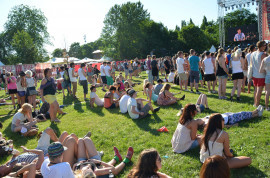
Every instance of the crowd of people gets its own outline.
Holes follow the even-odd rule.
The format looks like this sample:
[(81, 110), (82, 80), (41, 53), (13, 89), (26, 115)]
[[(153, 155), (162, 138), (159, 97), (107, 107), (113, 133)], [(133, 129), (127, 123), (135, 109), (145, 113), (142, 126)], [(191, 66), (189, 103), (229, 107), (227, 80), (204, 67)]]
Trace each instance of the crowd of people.
[[(262, 116), (264, 108), (260, 103), (262, 92), (265, 91), (265, 109), (269, 112), (270, 76), (270, 46), (263, 41), (259, 41), (256, 46), (251, 45), (243, 51), (237, 47), (226, 52), (221, 48), (215, 53), (205, 52), (201, 55), (196, 54), (195, 50), (191, 49), (189, 55), (180, 51), (173, 57), (156, 58), (156, 56), (147, 56), (146, 60), (138, 60), (119, 62), (103, 62), (99, 69), (91, 64), (81, 64), (79, 70), (75, 72), (75, 64), (60, 66), (57, 70), (56, 78), (52, 74), (52, 69), (48, 68), (44, 69), (44, 77), (37, 89), (37, 81), (30, 70), (25, 72), (21, 71), (17, 77), (10, 72), (2, 71), (1, 79), (11, 98), (15, 110), (17, 97), (18, 112), (12, 117), (11, 131), (19, 133), (23, 136), (29, 136), (38, 135), (39, 141), (36, 149), (31, 150), (23, 147), (24, 153), (20, 154), (17, 150), (13, 149), (12, 141), (6, 139), (0, 134), (1, 147), (0, 151), (1, 155), (8, 154), (13, 155), (10, 161), (0, 167), (0, 176), (7, 176), (16, 177), (23, 174), (28, 177), (34, 177), (39, 175), (45, 177), (107, 177), (119, 174), (124, 167), (131, 161), (133, 154), (133, 148), (129, 147), (125, 158), (123, 159), (117, 148), (113, 148), (115, 154), (112, 160), (108, 163), (101, 161), (102, 152), (98, 152), (91, 138), (91, 131), (82, 138), (78, 138), (75, 134), (62, 133), (58, 139), (53, 129), (49, 128), (38, 134), (38, 122), (49, 120), (54, 123), (60, 123), (59, 117), (66, 114), (60, 107), (56, 97), (56, 89), (62, 89), (63, 97), (66, 97), (65, 90), (77, 101), (77, 84), (83, 87), (83, 99), (93, 107), (103, 107), (107, 109), (119, 108), (122, 114), (128, 113), (131, 119), (141, 119), (151, 116), (150, 111), (155, 115), (162, 106), (167, 106), (175, 104), (179, 101), (185, 99), (185, 95), (177, 97), (181, 92), (173, 94), (170, 90), (173, 84), (179, 85), (180, 89), (184, 91), (199, 94), (196, 104), (186, 104), (177, 114), (180, 118), (171, 141), (173, 152), (178, 153), (183, 153), (200, 146), (200, 160), (203, 164), (199, 177), (230, 177), (230, 168), (241, 168), (251, 164), (251, 158), (244, 156), (235, 157), (229, 143), (229, 134), (224, 131), (224, 127), (229, 127), (243, 120), (250, 119)], [(206, 81), (208, 93), (217, 94), (219, 99), (228, 99), (232, 101), (236, 91), (237, 95), (236, 100), (241, 102), (241, 93), (245, 91), (246, 85), (250, 94), (250, 87), (254, 85), (254, 104), (255, 110), (250, 112), (242, 111), (235, 113), (212, 114), (201, 119), (194, 119), (197, 114), (209, 109), (207, 96), (199, 91), (199, 82), (203, 88)], [(140, 153), (138, 162), (130, 172), (127, 177), (170, 177), (158, 171), (161, 167), (161, 158), (156, 149), (146, 149)], [(142, 88), (145, 98), (138, 98), (138, 92), (133, 87), (141, 84), (132, 82), (132, 77), (140, 77), (141, 71), (146, 71), (148, 78), (144, 80)], [(226, 97), (227, 80), (233, 80), (233, 86), (229, 98)], [(104, 92), (104, 96), (98, 96), (96, 92), (98, 87)], [(205, 128), (202, 135), (197, 134), (198, 128)], [(37, 103), (42, 103), (42, 107), (38, 110)], [(160, 107), (153, 108), (152, 102)], [(0, 102), (8, 104), (4, 98)], [(90, 88), (90, 100), (87, 96)], [(56, 79), (61, 82), (58, 87)], [(218, 85), (218, 91), (214, 88)], [(40, 95), (41, 101), (37, 99)]]

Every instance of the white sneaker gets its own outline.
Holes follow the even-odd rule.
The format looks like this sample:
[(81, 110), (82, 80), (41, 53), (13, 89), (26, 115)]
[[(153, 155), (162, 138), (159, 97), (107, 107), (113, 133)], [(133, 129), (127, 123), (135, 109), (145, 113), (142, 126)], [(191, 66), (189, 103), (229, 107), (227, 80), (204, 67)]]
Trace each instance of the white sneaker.
[(262, 105), (259, 105), (257, 108), (259, 117), (261, 117), (263, 114), (264, 109)]

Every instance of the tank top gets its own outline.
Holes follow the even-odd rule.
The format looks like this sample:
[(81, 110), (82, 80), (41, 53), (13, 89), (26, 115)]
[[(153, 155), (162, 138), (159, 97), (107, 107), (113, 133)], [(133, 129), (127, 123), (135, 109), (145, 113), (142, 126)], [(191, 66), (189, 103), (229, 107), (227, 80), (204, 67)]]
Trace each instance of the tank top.
[[(151, 101), (152, 99), (155, 103), (157, 101), (158, 97), (159, 96), (155, 94), (153, 90), (152, 89), (152, 94)], [(146, 89), (147, 95), (149, 97), (148, 91), (149, 89), (148, 88)]]
[(178, 123), (177, 127), (175, 131), (171, 141), (172, 147), (174, 152), (179, 153), (183, 153), (187, 151), (191, 146), (192, 144), (195, 140), (191, 140), (191, 135), (190, 137), (191, 130), (186, 127), (186, 126), (179, 123)]
[[(213, 155), (216, 155), (223, 156), (223, 152), (224, 148), (223, 143), (219, 143), (215, 141), (214, 142), (212, 141), (208, 141), (208, 149), (209, 150), (205, 151), (205, 147), (203, 144), (201, 149), (200, 152), (200, 160), (203, 164), (205, 160), (209, 157)], [(223, 132), (224, 131), (221, 131), (216, 140), (218, 140), (218, 137), (219, 139)]]
[(262, 56), (264, 52), (263, 52), (255, 51), (257, 52), (253, 52), (251, 56), (252, 66), (252, 76), (255, 78), (265, 78), (265, 74), (264, 73), (260, 73), (259, 71), (261, 63), (261, 56)]
[(212, 61), (212, 59), (210, 58), (208, 58), (203, 61), (205, 66), (205, 69), (204, 74), (208, 75), (209, 74), (213, 74), (214, 72), (214, 67)]
[(270, 56), (268, 56), (268, 57), (264, 59), (265, 66), (266, 76), (269, 77), (270, 77)]
[[(7, 83), (8, 82), (7, 88), (10, 89), (17, 89), (16, 80), (17, 79), (13, 76), (12, 76), (8, 79)], [(11, 79), (14, 80), (16, 81), (14, 82), (12, 82)]]
[(110, 97), (107, 97), (108, 93), (106, 93), (104, 99), (104, 107), (107, 108), (111, 107), (112, 104), (111, 101)]
[(16, 83), (17, 85), (17, 91), (26, 91), (26, 88), (24, 87), (22, 87), (21, 80), (22, 82), (22, 78), (20, 78), (19, 82), (18, 79)]
[(224, 70), (219, 64), (218, 60), (217, 62), (217, 76), (223, 76), (228, 74), (224, 71)]
[(50, 81), (47, 79), (47, 83), (46, 83), (44, 88), (43, 91), (43, 96), (50, 95), (55, 95), (56, 89), (55, 82), (54, 84), (54, 80), (52, 77)]
[(238, 73), (244, 72), (243, 71), (243, 70), (241, 66), (241, 60), (240, 62), (241, 57), (240, 56), (239, 60), (235, 61), (236, 60), (231, 60), (232, 68), (232, 72), (233, 74)]
[(35, 82), (33, 78), (34, 77), (29, 77), (31, 78), (26, 77), (26, 80), (27, 88), (31, 87), (35, 87)]

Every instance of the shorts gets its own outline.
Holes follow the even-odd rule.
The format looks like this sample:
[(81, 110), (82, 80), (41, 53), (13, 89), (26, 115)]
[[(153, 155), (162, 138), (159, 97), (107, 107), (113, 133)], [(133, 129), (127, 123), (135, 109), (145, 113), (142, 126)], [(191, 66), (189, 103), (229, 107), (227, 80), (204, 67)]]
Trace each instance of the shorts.
[(55, 100), (56, 102), (56, 96), (54, 95), (45, 95), (44, 98), (47, 103), (52, 104)]
[(106, 76), (107, 84), (107, 85), (111, 86), (109, 85), (113, 85), (114, 82), (112, 77), (110, 76)]
[(217, 77), (221, 79), (227, 79), (228, 77), (227, 73), (226, 75), (218, 76)]
[(215, 81), (216, 79), (216, 78), (215, 74), (205, 74), (204, 77), (205, 81)]
[[(101, 161), (101, 159), (100, 155), (96, 155), (90, 158), (91, 159), (95, 159)], [(87, 160), (87, 158), (85, 158), (81, 157), (83, 158), (78, 158), (78, 161), (76, 162), (85, 161)]]
[(39, 93), (37, 92), (35, 87), (28, 87), (27, 90), (27, 95), (29, 96), (36, 95)]
[(128, 69), (124, 69), (125, 75), (128, 75), (129, 71)]
[(91, 76), (95, 73), (93, 72), (87, 72), (88, 77), (89, 76)]
[(67, 81), (63, 80), (65, 81), (62, 81), (61, 86), (62, 84), (62, 88), (67, 89), (69, 86), (71, 89), (71, 83)]
[(109, 107), (105, 109), (112, 109), (116, 108), (116, 104), (114, 103)]
[(201, 114), (204, 110), (205, 108), (205, 106), (203, 104), (200, 104), (199, 106)]
[(195, 80), (195, 83), (199, 83), (199, 71), (190, 71), (190, 81), (192, 84)]
[(247, 77), (247, 71), (245, 70), (243, 71), (244, 77)]
[(107, 84), (107, 81), (106, 76), (101, 76), (101, 77), (103, 84)]
[(139, 118), (137, 119), (141, 119), (146, 117), (150, 110), (150, 107), (148, 102), (142, 109), (139, 103), (138, 105), (138, 109), (139, 111), (145, 113), (143, 115), (139, 115)]
[(165, 69), (166, 74), (168, 75), (170, 72), (170, 70), (169, 69)]
[(244, 77), (244, 76), (243, 72), (239, 72), (241, 73), (233, 73), (232, 76), (232, 80), (234, 80), (243, 79)]
[(88, 84), (87, 80), (80, 80), (79, 83), (83, 86), (83, 90), (84, 94), (88, 94)]
[(265, 78), (254, 78), (253, 76), (252, 80), (253, 78), (253, 83), (255, 87), (258, 87), (265, 86)]
[(17, 91), (19, 96), (22, 97), (26, 95), (26, 92), (24, 91)]
[(189, 149), (193, 149), (199, 146), (199, 143), (197, 139), (195, 140), (194, 141), (190, 147)]
[(17, 93), (17, 89), (9, 89), (8, 92), (10, 94), (16, 94)]
[(187, 80), (187, 76), (186, 73), (178, 73), (179, 80), (187, 81), (185, 80)]
[(129, 74), (133, 73), (133, 70), (129, 70), (129, 72), (128, 70)]

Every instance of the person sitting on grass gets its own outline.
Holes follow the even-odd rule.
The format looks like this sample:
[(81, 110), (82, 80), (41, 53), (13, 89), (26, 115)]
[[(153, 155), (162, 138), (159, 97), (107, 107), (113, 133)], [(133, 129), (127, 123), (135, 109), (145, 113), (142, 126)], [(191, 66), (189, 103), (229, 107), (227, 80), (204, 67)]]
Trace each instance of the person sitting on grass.
[(206, 160), (201, 168), (200, 173), (200, 178), (230, 178), (230, 171), (228, 163), (225, 157), (217, 155), (215, 155), (206, 159)]
[(162, 165), (160, 156), (156, 149), (147, 149), (143, 151), (142, 151), (139, 157), (138, 161), (136, 165), (129, 173), (127, 177), (130, 178), (141, 178), (145, 177), (154, 178), (158, 177), (163, 178), (170, 178), (170, 176), (160, 172), (157, 171), (161, 169)]
[(184, 100), (185, 96), (185, 94), (182, 98), (178, 98), (174, 97), (174, 94), (169, 91), (171, 87), (171, 85), (167, 83), (166, 83), (161, 90), (158, 97), (157, 104), (162, 106), (166, 106), (174, 104), (178, 101), (180, 100)]
[(251, 158), (243, 156), (238, 157), (234, 157), (230, 149), (229, 141), (229, 137), (228, 133), (223, 130), (225, 124), (224, 123), (224, 119), (221, 114), (212, 114), (210, 117), (208, 122), (205, 128), (204, 127), (204, 132), (202, 138), (202, 144), (200, 154), (200, 160), (203, 164), (205, 162), (207, 158), (214, 155), (225, 156), (227, 160), (230, 169), (231, 168), (240, 168), (245, 167), (251, 164)]
[(119, 102), (119, 106), (121, 113), (125, 114), (126, 113), (128, 112), (127, 104), (130, 97), (128, 94), (128, 92), (132, 89), (128, 88), (126, 91), (126, 92), (121, 98)]
[[(100, 87), (103, 85), (100, 83), (98, 83), (98, 78), (96, 74), (94, 74), (91, 78), (91, 84), (97, 86), (95, 87)], [(99, 75), (99, 77), (100, 77), (100, 76)], [(100, 81), (101, 81), (101, 80), (100, 79)]]
[[(84, 137), (86, 138), (80, 138), (77, 143), (78, 157), (77, 163), (73, 164), (73, 169), (76, 176), (77, 177), (83, 178), (88, 177), (96, 177), (94, 176), (101, 177), (108, 177), (110, 173), (110, 172), (114, 175), (118, 175), (123, 169), (131, 160), (134, 152), (132, 147), (129, 147), (127, 153), (126, 157), (123, 160), (121, 155), (116, 147), (114, 147), (114, 154), (115, 152), (113, 159), (109, 162), (108, 163), (101, 161), (101, 156), (99, 155), (93, 142), (89, 137)], [(69, 155), (75, 155), (75, 153), (73, 153)], [(121, 163), (116, 166), (114, 166), (118, 163)]]
[(145, 92), (146, 90), (147, 97), (149, 100), (150, 103), (152, 99), (154, 101), (152, 102), (157, 102), (158, 98), (158, 95), (155, 94), (153, 89), (153, 85), (149, 82), (147, 83), (146, 84), (144, 87)]
[(162, 90), (163, 84), (163, 80), (162, 79), (158, 79), (157, 82), (157, 83), (154, 87), (154, 93), (157, 95), (159, 95), (161, 88)]
[[(21, 108), (18, 111), (13, 117), (11, 127), (11, 131), (14, 132), (19, 132), (24, 136), (32, 136), (37, 134), (38, 130), (36, 127), (32, 127), (37, 123), (37, 120), (32, 118), (32, 105), (28, 104), (29, 103), (24, 103)], [(25, 124), (25, 121), (29, 121), (27, 122)]]
[(116, 80), (117, 84), (120, 84), (120, 89), (119, 87), (120, 91), (124, 91), (125, 89), (124, 83), (121, 81), (119, 77), (117, 77)]
[(96, 93), (96, 86), (94, 85), (93, 84), (90, 88), (91, 93), (90, 94), (90, 106), (93, 107), (94, 107), (94, 103), (95, 104), (98, 106), (103, 107), (104, 105), (104, 99), (100, 99)]
[(119, 105), (118, 100), (115, 100), (114, 98), (114, 94), (116, 90), (116, 87), (112, 86), (110, 86), (109, 90), (110, 91), (106, 93), (104, 97), (104, 107), (107, 109), (112, 109), (118, 107), (119, 107)]
[(201, 136), (196, 134), (199, 126), (204, 125), (204, 121), (200, 119), (193, 120), (197, 113), (196, 105), (194, 104), (186, 104), (180, 117), (179, 122), (173, 136), (171, 141), (172, 145), (173, 151), (177, 153), (183, 153), (191, 149), (193, 149), (199, 146), (201, 142)]
[(128, 112), (131, 118), (134, 119), (141, 119), (146, 117), (150, 115), (149, 112), (150, 109), (153, 112), (157, 112), (161, 109), (159, 107), (154, 109), (153, 108), (151, 104), (152, 103), (147, 103), (144, 107), (143, 102), (144, 101), (148, 102), (147, 101), (149, 100), (141, 99), (136, 99), (137, 95), (137, 92), (135, 90), (131, 89), (132, 90), (129, 90), (128, 94), (131, 98), (128, 99), (127, 108), (128, 108)]

